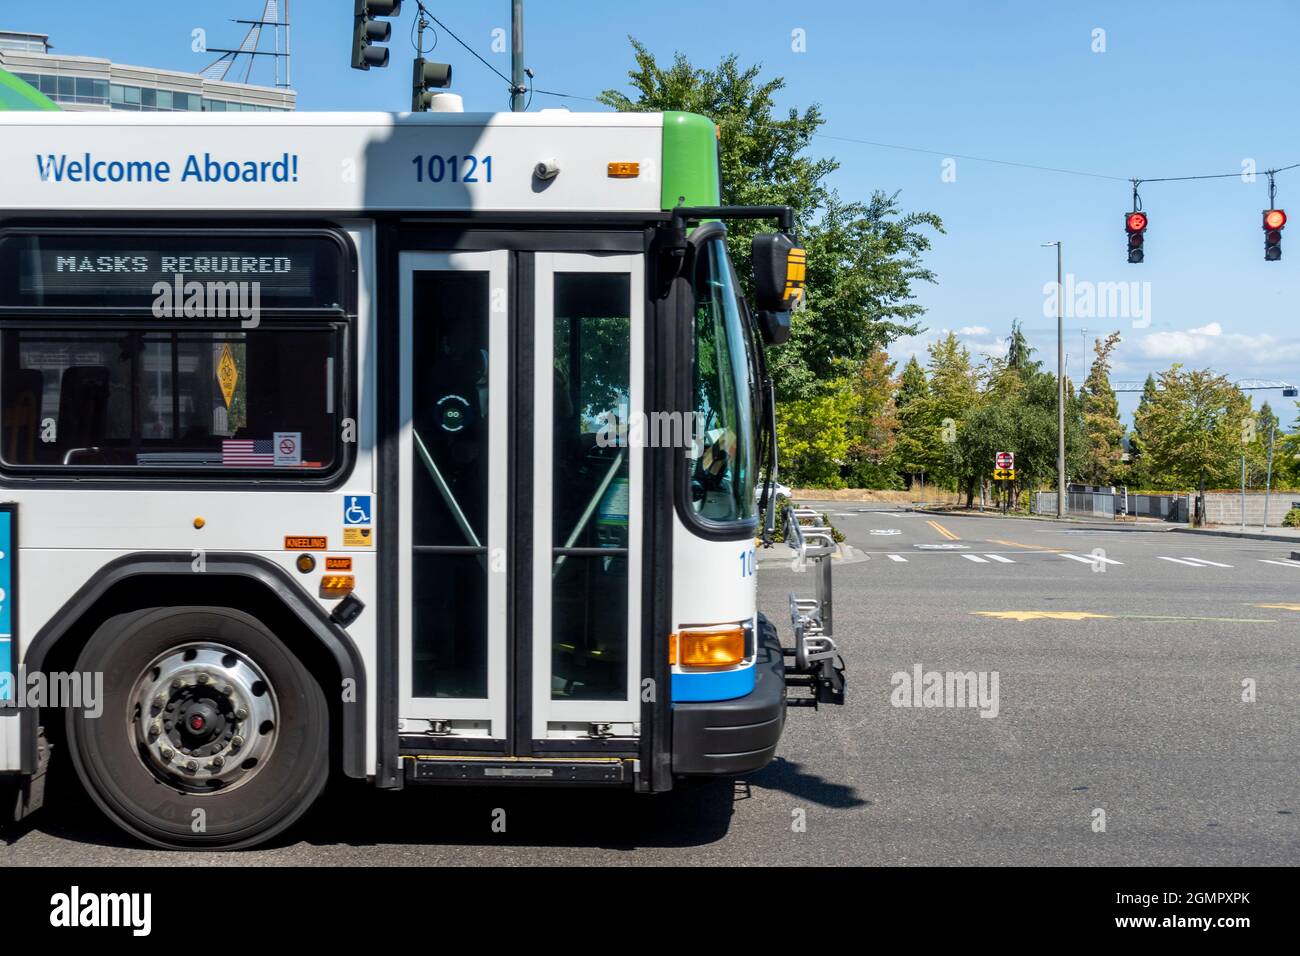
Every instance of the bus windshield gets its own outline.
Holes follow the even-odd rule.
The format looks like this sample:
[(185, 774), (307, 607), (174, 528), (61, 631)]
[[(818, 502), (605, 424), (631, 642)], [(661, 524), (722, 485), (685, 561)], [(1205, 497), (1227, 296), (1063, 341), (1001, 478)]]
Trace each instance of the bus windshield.
[(745, 327), (738, 283), (728, 257), (724, 239), (720, 236), (703, 241), (697, 254), (694, 274), (695, 316), (692, 397), (697, 441), (691, 451), (691, 507), (697, 515), (709, 521), (728, 522), (752, 518), (755, 512), (754, 418), (751, 397), (751, 342)]

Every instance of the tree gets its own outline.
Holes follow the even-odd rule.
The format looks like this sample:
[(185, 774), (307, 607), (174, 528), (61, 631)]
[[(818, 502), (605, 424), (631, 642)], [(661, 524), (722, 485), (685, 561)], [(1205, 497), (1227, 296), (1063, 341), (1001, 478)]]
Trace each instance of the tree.
[(956, 487), (959, 462), (956, 445), (963, 419), (979, 400), (977, 379), (970, 353), (950, 331), (945, 337), (931, 344), (928, 349), (929, 359), (928, 394), (908, 400), (903, 412), (903, 429), (907, 437), (904, 446), (909, 457), (908, 468), (923, 471), (936, 483)]
[(925, 472), (928, 460), (925, 453), (929, 441), (926, 415), (930, 393), (929, 384), (924, 369), (914, 354), (909, 360), (899, 379), (899, 388), (895, 398), (899, 422), (894, 455), (897, 469), (909, 485)]
[(782, 477), (793, 485), (834, 488), (843, 487), (841, 471), (846, 462), (850, 445), (848, 426), (854, 403), (851, 383), (841, 378), (829, 389), (812, 398), (791, 400), (784, 404), (777, 421), (777, 436), (782, 458)]
[(1006, 368), (1024, 378), (1041, 369), (1041, 362), (1033, 361), (1031, 357), (1036, 350), (1029, 346), (1028, 342), (1022, 331), (1020, 320), (1012, 320), (1011, 333), (1008, 337), (1008, 351), (1006, 361)]
[(1087, 443), (1081, 476), (1090, 484), (1109, 485), (1122, 458), (1124, 427), (1119, 418), (1118, 401), (1109, 381), (1112, 352), (1120, 340), (1120, 332), (1112, 332), (1105, 340), (1097, 339), (1093, 342), (1095, 357), (1082, 391), (1082, 408), (1083, 428)]
[[(1300, 414), (1289, 433), (1284, 435), (1279, 433), (1275, 439), (1274, 466), (1274, 487), (1300, 488)], [(1296, 402), (1297, 411), (1300, 412), (1300, 402)]]
[(1130, 434), (1130, 461), (1126, 477), (1128, 485), (1138, 488), (1149, 488), (1153, 486), (1147, 453), (1148, 441), (1143, 429), (1143, 423), (1149, 419), (1149, 410), (1157, 396), (1157, 386), (1154, 374), (1147, 375), (1135, 415), (1133, 428)]
[(896, 365), (883, 350), (875, 350), (861, 366), (852, 384), (854, 406), (848, 422), (849, 440), (845, 477), (852, 486), (870, 488), (897, 488), (903, 485), (891, 463), (898, 439), (899, 418), (894, 396), (899, 383), (893, 376)]
[(1275, 459), (1276, 466), (1277, 444), (1282, 438), (1279, 419), (1265, 400), (1245, 430), (1243, 436), (1246, 446), (1244, 451), (1247, 461), (1246, 483), (1249, 488), (1264, 488), (1268, 477), (1268, 458), (1270, 430), (1273, 434)]
[[(796, 209), (797, 229), (807, 253), (806, 305), (793, 315), (791, 340), (771, 354), (771, 369), (780, 402), (833, 392), (871, 353), (904, 334), (915, 334), (924, 308), (913, 300), (912, 285), (936, 279), (920, 259), (931, 243), (922, 228), (943, 232), (940, 217), (928, 212), (903, 213), (896, 194), (876, 192), (865, 202), (843, 200), (826, 182), (839, 165), (834, 159), (809, 156), (810, 140), (824, 122), (818, 105), (778, 112), (774, 97), (786, 86), (782, 77), (760, 79), (761, 66), (741, 67), (735, 55), (725, 57), (715, 69), (697, 68), (679, 53), (668, 67), (660, 65), (644, 45), (633, 38), (635, 66), (629, 73), (631, 95), (607, 89), (598, 99), (619, 111), (685, 110), (707, 116), (718, 125), (723, 204), (785, 204)], [(728, 242), (733, 262), (748, 263), (751, 237), (771, 224), (737, 220), (728, 224)], [(740, 268), (742, 283), (748, 292), (748, 270)]]
[(1225, 377), (1206, 370), (1186, 371), (1177, 363), (1161, 374), (1153, 399), (1139, 406), (1134, 427), (1142, 437), (1142, 453), (1153, 482), (1169, 488), (1193, 488), (1204, 482), (1207, 487), (1234, 487), (1238, 482), (1240, 457), (1253, 437), (1253, 417), (1250, 400)]

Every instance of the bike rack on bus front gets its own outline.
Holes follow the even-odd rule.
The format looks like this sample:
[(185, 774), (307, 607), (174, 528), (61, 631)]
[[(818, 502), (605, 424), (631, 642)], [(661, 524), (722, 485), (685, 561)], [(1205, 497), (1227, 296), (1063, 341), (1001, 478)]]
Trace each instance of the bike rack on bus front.
[(818, 511), (789, 505), (785, 514), (786, 542), (797, 555), (799, 570), (805, 570), (811, 562), (815, 580), (815, 597), (801, 599), (790, 593), (789, 604), (795, 640), (794, 648), (783, 648), (784, 656), (794, 658), (793, 673), (787, 672), (786, 685), (809, 687), (814, 696), (787, 698), (787, 704), (794, 706), (816, 706), (820, 703), (844, 704), (845, 694), (845, 669), (833, 636), (832, 559), (837, 549), (832, 530)]

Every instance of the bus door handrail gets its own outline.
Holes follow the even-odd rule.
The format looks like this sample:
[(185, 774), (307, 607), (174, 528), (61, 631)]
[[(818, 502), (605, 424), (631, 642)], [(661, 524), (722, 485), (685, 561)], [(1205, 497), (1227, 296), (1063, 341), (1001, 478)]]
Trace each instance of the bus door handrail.
[[(469, 523), (431, 454), (416, 429), (412, 426), (412, 434), (415, 446), (425, 466), (462, 533), (470, 545), (476, 548), (482, 548), (483, 546)], [(481, 553), (477, 555), (481, 564), (486, 568), (486, 554)]]
[[(624, 458), (625, 452), (620, 449), (608, 470), (563, 546), (565, 550), (572, 548), (575, 542), (588, 525), (599, 502), (616, 476)], [(553, 578), (558, 575), (567, 555), (561, 555), (556, 559), (553, 571)]]

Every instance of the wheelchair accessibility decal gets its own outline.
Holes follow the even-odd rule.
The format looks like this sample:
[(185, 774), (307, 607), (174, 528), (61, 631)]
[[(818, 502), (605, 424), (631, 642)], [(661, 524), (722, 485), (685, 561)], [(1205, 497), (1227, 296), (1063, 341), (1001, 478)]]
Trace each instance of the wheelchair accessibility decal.
[(343, 499), (343, 547), (371, 547), (375, 544), (372, 528), (372, 498), (368, 495), (345, 495)]
[(368, 525), (372, 524), (371, 513), (371, 496), (346, 495), (344, 499), (344, 515), (343, 522), (344, 526)]

